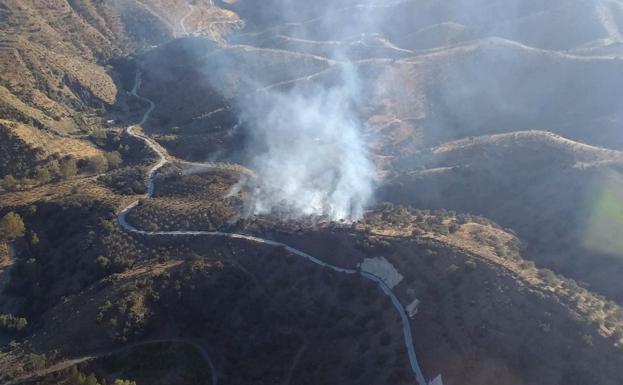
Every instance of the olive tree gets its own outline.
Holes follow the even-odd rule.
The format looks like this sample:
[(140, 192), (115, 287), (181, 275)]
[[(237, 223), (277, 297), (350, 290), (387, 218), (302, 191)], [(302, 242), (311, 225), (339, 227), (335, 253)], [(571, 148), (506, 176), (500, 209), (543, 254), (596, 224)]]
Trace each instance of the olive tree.
[(0, 221), (0, 235), (4, 238), (8, 240), (12, 240), (23, 236), (25, 232), (25, 226), (23, 221), (20, 215), (13, 212), (8, 212)]

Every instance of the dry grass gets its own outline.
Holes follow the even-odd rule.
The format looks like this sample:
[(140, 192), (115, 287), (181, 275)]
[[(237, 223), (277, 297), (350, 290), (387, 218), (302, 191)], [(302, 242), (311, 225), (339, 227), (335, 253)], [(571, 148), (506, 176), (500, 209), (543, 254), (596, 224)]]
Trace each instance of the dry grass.
[(371, 235), (383, 238), (409, 238), (414, 234), (421, 238), (437, 241), (500, 267), (513, 275), (526, 286), (538, 291), (555, 295), (574, 313), (593, 325), (598, 334), (613, 340), (618, 347), (623, 347), (623, 309), (604, 297), (577, 285), (574, 281), (555, 274), (546, 269), (539, 269), (533, 263), (522, 258), (520, 248), (521, 243), (514, 235), (487, 221), (467, 222), (451, 213), (445, 214), (439, 226), (449, 229), (453, 224), (455, 229), (440, 231), (436, 227), (421, 226), (435, 216), (427, 214), (415, 216), (399, 209), (398, 215), (393, 214), (382, 219), (380, 215), (374, 215), (364, 227)]
[(31, 126), (4, 120), (0, 120), (0, 125), (8, 129), (15, 139), (20, 141), (25, 145), (39, 152), (45, 157), (55, 155), (62, 157), (70, 155), (77, 159), (84, 159), (104, 153), (87, 141), (68, 137), (64, 137), (40, 130), (36, 129)]
[(11, 207), (24, 206), (43, 201), (58, 201), (72, 197), (76, 198), (86, 196), (98, 200), (109, 202), (115, 202), (115, 205), (121, 208), (132, 202), (137, 197), (116, 195), (114, 192), (97, 181), (97, 177), (83, 177), (72, 180), (55, 183), (33, 188), (26, 191), (12, 192), (7, 192), (0, 194), (1, 207)]
[(576, 162), (589, 163), (608, 161), (623, 161), (623, 152), (590, 145), (580, 142), (568, 139), (554, 133), (543, 131), (519, 131), (517, 132), (481, 136), (473, 138), (460, 140), (447, 143), (433, 149), (433, 154), (437, 156), (443, 156), (451, 158), (453, 153), (462, 153), (464, 156), (472, 151), (495, 151), (496, 148), (501, 148), (510, 146), (530, 149), (530, 151), (540, 150), (545, 152), (552, 151), (572, 154)]

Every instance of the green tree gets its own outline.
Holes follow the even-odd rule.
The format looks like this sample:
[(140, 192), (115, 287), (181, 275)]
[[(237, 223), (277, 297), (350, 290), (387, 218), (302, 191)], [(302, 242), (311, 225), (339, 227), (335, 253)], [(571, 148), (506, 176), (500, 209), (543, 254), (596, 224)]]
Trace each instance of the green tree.
[(25, 232), (25, 226), (23, 221), (21, 217), (17, 214), (13, 212), (9, 212), (0, 221), (0, 235), (6, 239), (10, 240), (22, 237)]
[(114, 385), (137, 385), (135, 381), (126, 380), (116, 379), (113, 384)]
[(86, 378), (84, 384), (87, 385), (100, 385), (96, 377), (93, 373), (90, 373)]
[(89, 170), (93, 173), (98, 174), (102, 173), (108, 170), (109, 166), (108, 162), (106, 157), (102, 155), (97, 155), (88, 159), (88, 166)]
[(12, 191), (16, 190), (19, 184), (19, 182), (16, 178), (11, 175), (6, 175), (2, 180), (2, 188), (8, 191)]
[(47, 360), (45, 354), (38, 354), (30, 353), (29, 355), (29, 359), (34, 368), (38, 370), (45, 368)]
[(30, 205), (27, 209), (27, 216), (34, 216), (37, 212), (37, 206), (33, 204), (34, 205)]
[(68, 158), (61, 162), (59, 170), (59, 174), (60, 176), (63, 180), (67, 180), (73, 177), (77, 174), (77, 165), (76, 160), (72, 158)]
[(107, 269), (110, 267), (111, 263), (110, 259), (104, 256), (99, 256), (96, 260), (101, 269)]
[(119, 152), (117, 151), (113, 151), (104, 154), (107, 160), (110, 169), (114, 169), (119, 168), (123, 161), (121, 156)]
[(26, 318), (20, 317), (21, 318), (17, 318), (15, 325), (15, 330), (20, 331), (24, 329), (27, 325), (28, 323)]
[(32, 246), (38, 246), (40, 242), (40, 240), (37, 234), (33, 232), (31, 235), (31, 237), (30, 242)]
[(0, 314), (0, 328), (11, 331), (20, 331), (24, 329), (28, 324), (26, 318), (18, 317), (14, 316), (10, 314)]
[(60, 176), (60, 167), (58, 162), (57, 161), (53, 161), (55, 162), (52, 162), (47, 165), (47, 169), (50, 173), (53, 179)]
[(49, 169), (47, 167), (45, 168), (41, 168), (37, 170), (36, 175), (36, 180), (41, 184), (45, 184), (49, 183), (52, 179), (52, 175)]

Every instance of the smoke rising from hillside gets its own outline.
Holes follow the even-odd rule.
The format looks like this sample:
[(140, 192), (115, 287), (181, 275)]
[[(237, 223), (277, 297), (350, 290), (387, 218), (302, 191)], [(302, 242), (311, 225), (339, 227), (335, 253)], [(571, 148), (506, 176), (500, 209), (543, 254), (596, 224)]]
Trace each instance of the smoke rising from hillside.
[(364, 208), (371, 198), (373, 190), (374, 166), (367, 156), (366, 145), (362, 137), (361, 124), (353, 110), (357, 87), (352, 73), (348, 71), (341, 83), (328, 88), (317, 86), (305, 91), (296, 88), (286, 91), (263, 92), (255, 99), (256, 105), (245, 109), (245, 120), (249, 126), (252, 143), (251, 165), (259, 177), (252, 209), (255, 214), (264, 214), (276, 211), (286, 212), (289, 216), (309, 215), (329, 217), (336, 220), (361, 218)]
[[(428, 146), (472, 135), (530, 128), (549, 129), (568, 126), (568, 115), (559, 113), (572, 105), (580, 105), (582, 111), (598, 111), (617, 98), (595, 98), (592, 92), (577, 93), (575, 88), (592, 89), (602, 83), (609, 94), (614, 64), (601, 59), (586, 66), (586, 60), (562, 52), (616, 35), (609, 22), (619, 13), (606, 9), (596, 13), (590, 2), (576, 2), (571, 6), (561, 0), (550, 3), (510, 1), (503, 4), (489, 0), (436, 2), (360, 0), (320, 0), (313, 2), (294, 0), (266, 0), (260, 7), (256, 1), (246, 0), (231, 4), (250, 27), (237, 42), (265, 49), (255, 60), (261, 61), (283, 46), (295, 53), (325, 56), (337, 62), (343, 73), (337, 79), (323, 77), (258, 93), (254, 91), (269, 84), (303, 77), (312, 73), (288, 67), (289, 59), (274, 65), (279, 69), (253, 72), (254, 62), (240, 65), (241, 57), (217, 66), (225, 70), (218, 77), (223, 95), (234, 95), (233, 87), (247, 88), (246, 97), (238, 102), (250, 144), (246, 147), (250, 165), (258, 174), (253, 213), (265, 213), (288, 209), (291, 215), (327, 215), (334, 219), (351, 219), (360, 216), (372, 196), (374, 184), (374, 168), (367, 154), (368, 139), (363, 137), (364, 119), (358, 117), (363, 109), (369, 119), (379, 111), (376, 121), (395, 121), (402, 125), (396, 139), (408, 130)], [(241, 69), (249, 77), (229, 85), (227, 69)], [(587, 126), (602, 112), (582, 113)], [(376, 68), (359, 77), (355, 69), (366, 65)], [(382, 67), (373, 61), (380, 58), (388, 60), (379, 75), (375, 71)], [(577, 138), (587, 140), (583, 132), (565, 130)], [(291, 61), (298, 64), (314, 62), (318, 57)], [(441, 47), (447, 48), (444, 55), (427, 52)], [(549, 18), (560, 21), (555, 26), (541, 21)], [(562, 4), (570, 13), (559, 14)], [(357, 91), (360, 82), (366, 91)], [(591, 16), (579, 27), (585, 15)], [(597, 64), (604, 70), (594, 71)], [(422, 60), (406, 60), (408, 56)], [(615, 36), (604, 41), (616, 41)]]
[[(254, 92), (252, 96), (239, 101), (243, 121), (248, 130), (247, 157), (258, 178), (252, 181), (254, 194), (247, 212), (254, 214), (278, 213), (287, 217), (313, 216), (327, 217), (333, 220), (358, 220), (373, 196), (375, 168), (368, 155), (366, 142), (362, 136), (364, 123), (359, 117), (356, 110), (360, 94), (358, 90), (359, 76), (354, 66), (336, 49), (330, 58), (336, 59), (339, 75), (329, 84), (322, 85), (303, 81), (290, 87), (277, 87), (266, 91)], [(282, 0), (277, 8), (291, 16), (297, 12), (293, 1)], [(248, 79), (249, 83), (260, 83), (265, 79)], [(371, 19), (367, 18), (360, 23), (371, 23)], [(291, 74), (292, 80), (298, 76)]]

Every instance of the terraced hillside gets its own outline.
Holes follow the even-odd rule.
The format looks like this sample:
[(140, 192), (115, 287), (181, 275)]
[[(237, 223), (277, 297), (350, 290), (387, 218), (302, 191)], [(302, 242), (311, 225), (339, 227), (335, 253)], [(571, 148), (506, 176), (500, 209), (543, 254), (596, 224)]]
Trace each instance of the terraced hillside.
[[(116, 60), (133, 52), (168, 40), (183, 33), (179, 22), (191, 9), (186, 2), (132, 1), (101, 2), (88, 0), (72, 1), (19, 1), (5, 0), (0, 3), (2, 15), (2, 29), (0, 33), (0, 71), (0, 108), (2, 119), (27, 126), (29, 130), (45, 131), (51, 135), (49, 142), (43, 141), (44, 151), (52, 151), (54, 143), (70, 135), (88, 133), (106, 126), (106, 121), (116, 118), (110, 115), (125, 105), (124, 78), (126, 69)], [(21, 135), (11, 128), (16, 126), (11, 124), (3, 126), (9, 132), (3, 141), (9, 147), (19, 147), (23, 142), (13, 138)], [(207, 2), (193, 5), (197, 15), (217, 11)], [(37, 165), (37, 158), (16, 160), (17, 167), (31, 168)], [(236, 26), (235, 22), (229, 27), (205, 33), (215, 35), (225, 33)], [(39, 146), (27, 142), (23, 152), (38, 151)], [(15, 167), (9, 168), (3, 165), (0, 169), (1, 176), (15, 172)], [(195, 22), (187, 19), (186, 23), (194, 28)], [(221, 19), (235, 17), (227, 13)], [(58, 154), (64, 156), (66, 151)]]
[[(623, 86), (623, 4), (618, 0), (497, 1), (493, 0), (304, 1), (201, 0), (0, 0), (0, 367), (0, 383), (15, 384), (287, 384), (619, 385), (623, 376), (623, 288), (618, 279), (623, 269), (623, 151), (621, 90)], [(371, 198), (347, 201), (348, 216), (335, 216), (330, 201), (362, 186), (370, 189)], [(267, 194), (263, 189), (273, 175), (281, 184)], [(299, 188), (325, 186), (322, 197)], [(292, 206), (292, 196), (311, 201)], [(266, 194), (276, 205), (262, 206)], [(306, 164), (292, 165), (298, 155)]]

